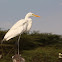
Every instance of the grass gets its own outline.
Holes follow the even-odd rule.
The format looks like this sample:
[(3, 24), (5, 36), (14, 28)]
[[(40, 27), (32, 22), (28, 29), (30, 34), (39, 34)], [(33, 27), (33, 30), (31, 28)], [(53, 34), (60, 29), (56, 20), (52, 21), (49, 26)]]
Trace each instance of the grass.
[(39, 47), (34, 50), (25, 51), (24, 50), (22, 55), (26, 60), (26, 62), (58, 62), (59, 58), (58, 59), (58, 54), (61, 50), (62, 51), (61, 49), (59, 49), (52, 47), (47, 47), (49, 46), (45, 47)]
[[(58, 58), (58, 53), (61, 52), (62, 52), (62, 48), (59, 48), (55, 46), (42, 46), (44, 47), (39, 47), (34, 49), (28, 50), (24, 50), (20, 53), (23, 55), (21, 56), (25, 58), (26, 62), (62, 62), (59, 60), (62, 60)], [(11, 56), (14, 54), (12, 54), (8, 56), (4, 56), (4, 58), (0, 60), (0, 62), (12, 62)]]

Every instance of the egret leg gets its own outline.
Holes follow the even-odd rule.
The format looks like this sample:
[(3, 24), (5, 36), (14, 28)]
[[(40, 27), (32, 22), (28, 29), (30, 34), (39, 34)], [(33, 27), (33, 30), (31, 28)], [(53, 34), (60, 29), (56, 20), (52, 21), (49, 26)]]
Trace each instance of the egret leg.
[(19, 34), (18, 43), (18, 56), (19, 54), (19, 43), (21, 34), (20, 36)]

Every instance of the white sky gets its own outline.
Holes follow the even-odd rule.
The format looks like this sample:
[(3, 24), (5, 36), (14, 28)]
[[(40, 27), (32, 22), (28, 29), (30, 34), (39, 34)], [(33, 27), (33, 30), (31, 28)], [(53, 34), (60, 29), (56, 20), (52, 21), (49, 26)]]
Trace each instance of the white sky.
[(42, 17), (40, 18), (36, 18), (32, 17), (33, 21), (33, 25), (31, 31), (35, 30), (36, 31), (40, 31), (42, 33), (48, 33), (61, 34), (62, 36), (62, 0), (0, 0), (0, 28), (5, 29), (10, 29), (14, 23), (15, 23), (19, 20), (25, 17), (25, 15), (29, 12), (33, 12), (33, 13), (38, 15)]

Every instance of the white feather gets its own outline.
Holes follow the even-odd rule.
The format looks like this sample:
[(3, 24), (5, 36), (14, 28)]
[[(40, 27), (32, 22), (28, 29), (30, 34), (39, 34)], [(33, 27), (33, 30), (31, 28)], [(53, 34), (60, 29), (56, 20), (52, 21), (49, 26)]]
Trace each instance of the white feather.
[(21, 34), (24, 32), (26, 32), (30, 30), (32, 25), (32, 19), (29, 17), (35, 17), (33, 16), (37, 17), (40, 17), (34, 14), (34, 16), (33, 13), (29, 12), (31, 13), (28, 13), (25, 17), (25, 19), (23, 19), (19, 20), (16, 24), (15, 23), (9, 31), (8, 31), (4, 37), (3, 42), (4, 40), (8, 41), (8, 40)]

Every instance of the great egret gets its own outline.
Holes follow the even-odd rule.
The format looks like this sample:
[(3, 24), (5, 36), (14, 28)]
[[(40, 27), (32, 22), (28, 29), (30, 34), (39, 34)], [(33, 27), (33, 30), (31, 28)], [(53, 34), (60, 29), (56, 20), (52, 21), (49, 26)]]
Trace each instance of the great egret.
[[(32, 19), (29, 17), (41, 17), (39, 16), (34, 14), (30, 12), (25, 16), (25, 18), (20, 20), (15, 24), (13, 26), (6, 34), (3, 39), (1, 43), (4, 41), (8, 41), (8, 40), (17, 36), (22, 34), (24, 32), (28, 32), (30, 29), (32, 25)], [(18, 43), (18, 56), (19, 54), (19, 44), (20, 36), (19, 36)]]
[(34, 14), (30, 12), (25, 16), (25, 18), (20, 20), (15, 24), (13, 26), (6, 34), (4, 37), (5, 38), (1, 41), (8, 41), (10, 39), (22, 34), (24, 32), (28, 32), (30, 29), (32, 25), (32, 19), (29, 17), (41, 17), (39, 16)]

